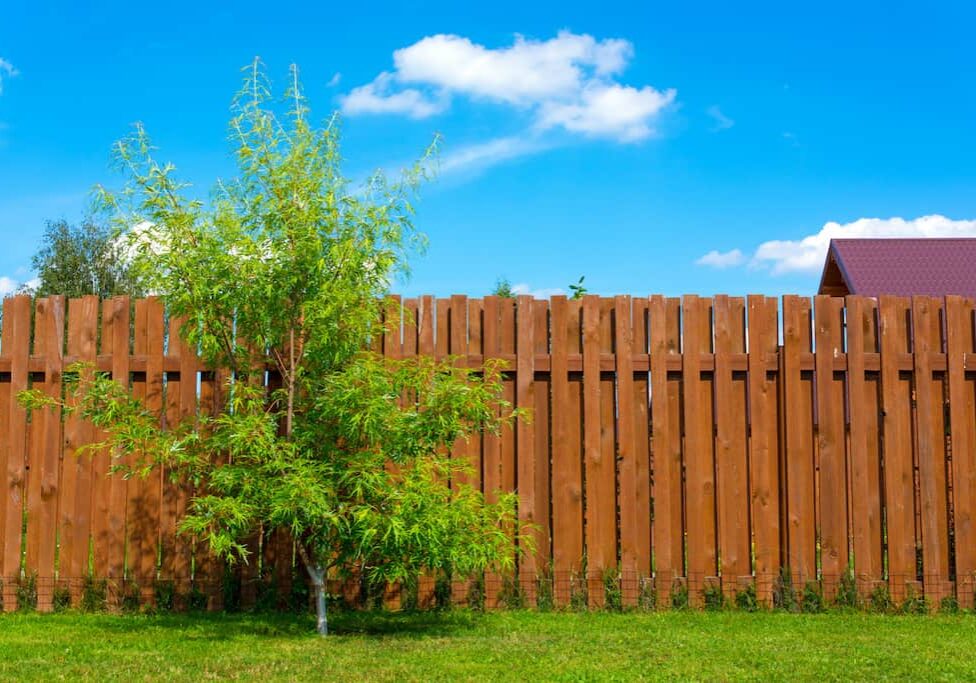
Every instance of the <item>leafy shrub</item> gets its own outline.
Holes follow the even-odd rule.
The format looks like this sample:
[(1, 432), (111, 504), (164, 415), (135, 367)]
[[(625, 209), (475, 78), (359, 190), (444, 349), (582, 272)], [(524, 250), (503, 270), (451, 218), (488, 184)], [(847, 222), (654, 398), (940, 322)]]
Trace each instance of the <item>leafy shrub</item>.
[(755, 612), (759, 610), (760, 606), (757, 595), (756, 587), (754, 583), (750, 583), (743, 589), (737, 589), (734, 598), (735, 604), (738, 609), (749, 612)]
[(929, 607), (928, 602), (924, 595), (920, 595), (913, 589), (909, 589), (907, 596), (900, 608), (901, 613), (911, 615), (924, 615), (929, 613)]
[(686, 583), (677, 581), (672, 585), (671, 600), (671, 605), (672, 609), (679, 610), (687, 609), (689, 606), (689, 591)]
[(525, 596), (518, 578), (515, 574), (506, 574), (501, 577), (501, 585), (498, 597), (498, 603), (500, 607), (504, 607), (508, 609), (522, 609), (525, 605)]
[(891, 598), (887, 584), (880, 583), (872, 591), (869, 597), (870, 610), (877, 613), (890, 613), (894, 608), (894, 604)]
[(814, 614), (823, 612), (825, 608), (825, 603), (822, 591), (818, 583), (813, 581), (809, 581), (805, 584), (803, 592), (801, 608), (804, 613), (810, 613)]
[(480, 612), (485, 611), (485, 584), (484, 575), (480, 573), (471, 578), (466, 597), (466, 604), (469, 609)]
[(434, 592), (435, 607), (439, 610), (444, 610), (452, 608), (452, 573), (446, 569), (438, 572), (435, 579)]
[(126, 581), (123, 585), (121, 604), (121, 609), (123, 613), (130, 614), (134, 614), (138, 612), (140, 607), (141, 602), (140, 587), (135, 581)]
[(604, 609), (611, 611), (623, 611), (622, 598), (621, 575), (618, 569), (612, 568), (610, 569), (604, 569), (602, 573), (602, 580), (604, 592)]
[(175, 607), (175, 599), (176, 591), (175, 582), (171, 580), (167, 580), (157, 579), (154, 583), (153, 589), (155, 606), (158, 611), (167, 612), (173, 611)]
[(71, 607), (71, 598), (70, 591), (67, 585), (59, 585), (54, 588), (52, 599), (52, 608), (55, 613), (65, 611)]
[(90, 576), (85, 578), (83, 585), (80, 606), (81, 610), (85, 612), (100, 612), (106, 610), (108, 589), (106, 579), (101, 579), (97, 580)]
[(722, 590), (721, 583), (717, 582), (705, 582), (702, 593), (704, 601), (704, 608), (708, 611), (715, 611), (723, 609), (725, 605), (725, 597)]
[(774, 608), (783, 610), (795, 613), (800, 611), (800, 602), (798, 598), (796, 590), (793, 584), (790, 569), (786, 567), (781, 568), (778, 576), (774, 584), (773, 595), (773, 602)]
[(845, 572), (840, 579), (836, 596), (834, 602), (835, 606), (843, 608), (856, 609), (860, 606), (861, 602), (853, 574), (849, 572)]
[(588, 590), (585, 569), (580, 573), (573, 573), (570, 578), (570, 608), (575, 611), (584, 611), (588, 609)]
[(655, 582), (652, 577), (642, 577), (639, 579), (638, 596), (638, 608), (645, 611), (654, 611), (657, 607), (657, 591)]
[(16, 594), (18, 611), (27, 612), (36, 610), (38, 598), (37, 593), (37, 576), (35, 572), (22, 577), (18, 583)]
[(192, 612), (199, 612), (206, 611), (208, 606), (208, 599), (206, 594), (202, 591), (197, 583), (193, 583), (187, 595), (187, 609)]
[(401, 610), (408, 611), (416, 611), (420, 608), (419, 601), (419, 578), (417, 574), (412, 574), (401, 582), (400, 591), (400, 604)]
[(939, 607), (940, 613), (947, 614), (958, 614), (960, 610), (959, 602), (955, 596), (946, 596), (941, 599)]
[(536, 607), (539, 611), (546, 612), (551, 611), (555, 606), (553, 579), (551, 568), (544, 571), (537, 576), (536, 583)]

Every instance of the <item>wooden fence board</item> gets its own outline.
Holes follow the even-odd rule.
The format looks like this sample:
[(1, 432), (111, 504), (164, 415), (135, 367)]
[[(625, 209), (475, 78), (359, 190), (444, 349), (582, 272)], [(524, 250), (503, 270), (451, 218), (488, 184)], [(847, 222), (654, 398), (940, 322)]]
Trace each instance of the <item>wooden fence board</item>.
[(847, 525), (848, 516), (845, 417), (845, 385), (843, 374), (834, 372), (833, 362), (843, 351), (843, 299), (818, 295), (815, 300), (816, 341), (815, 358), (815, 372), (818, 425), (819, 492), (821, 561), (824, 597), (833, 602), (841, 576), (847, 574), (849, 557), (848, 551), (849, 537)]
[(854, 570), (859, 592), (864, 597), (868, 596), (883, 576), (882, 514), (880, 492), (881, 458), (879, 436), (879, 385), (877, 373), (868, 378), (865, 369), (865, 353), (877, 352), (876, 305), (873, 300), (852, 296), (846, 299), (847, 313), (848, 402), (850, 413), (851, 494)]
[(3, 502), (0, 506), (3, 515), (1, 568), (0, 574), (4, 582), (4, 610), (17, 609), (16, 586), (20, 573), (22, 542), (22, 522), (27, 493), (26, 459), (27, 437), (27, 412), (17, 401), (18, 394), (28, 388), (31, 330), (31, 302), (28, 296), (17, 296), (3, 300), (3, 332), (2, 347), (3, 357), (10, 362), (10, 377), (6, 387), (8, 411), (4, 416), (3, 456), (5, 463), (0, 473), (3, 478)]
[[(641, 594), (642, 589), (652, 587), (651, 502), (649, 395), (649, 375), (647, 370), (633, 370), (633, 383), (634, 475), (635, 519), (636, 587), (639, 599), (648, 599), (651, 593)], [(644, 355), (649, 353), (648, 340), (648, 298), (632, 298), (631, 303), (631, 344), (633, 353)]]
[[(677, 406), (670, 401), (667, 365), (668, 356), (680, 354), (677, 330), (677, 309), (669, 306), (663, 296), (651, 296), (649, 304), (649, 325), (652, 440), (653, 480), (652, 496), (653, 504), (653, 544), (655, 583), (660, 604), (664, 606), (669, 605), (673, 579), (684, 575), (683, 549), (684, 541), (682, 506), (682, 473), (680, 415), (673, 417), (672, 412)], [(669, 325), (669, 317), (675, 318), (673, 325)]]
[(639, 583), (638, 576), (638, 564), (642, 546), (638, 521), (643, 511), (639, 510), (637, 449), (636, 438), (633, 357), (634, 346), (631, 313), (632, 303), (630, 297), (618, 296), (613, 301), (615, 369), (617, 378), (616, 395), (617, 399), (616, 412), (617, 451), (616, 456), (618, 475), (621, 589), (623, 604), (630, 607), (637, 604)]
[(784, 392), (781, 408), (785, 414), (786, 430), (785, 455), (787, 498), (789, 567), (794, 583), (802, 587), (805, 582), (816, 580), (816, 537), (814, 500), (813, 403), (812, 380), (800, 370), (800, 355), (811, 351), (809, 301), (793, 296), (783, 298), (784, 336)]
[[(538, 372), (534, 379), (534, 402), (531, 427), (534, 431), (535, 513), (538, 526), (536, 550), (538, 581), (549, 581), (550, 600), (552, 591), (552, 561), (551, 546), (552, 542), (550, 505), (552, 496), (551, 481), (550, 437), (551, 432), (550, 413), (550, 379), (540, 379)], [(536, 300), (532, 302), (534, 330), (533, 339), (536, 354), (549, 354), (549, 306), (547, 301)]]
[(535, 606), (536, 594), (536, 577), (539, 565), (538, 549), (542, 539), (536, 528), (537, 523), (535, 431), (531, 411), (535, 406), (535, 333), (533, 301), (532, 297), (523, 295), (518, 297), (516, 322), (517, 338), (516, 346), (517, 364), (516, 407), (526, 411), (525, 417), (518, 419), (516, 438), (516, 490), (518, 494), (518, 517), (520, 528), (531, 536), (534, 549), (519, 558), (519, 581), (528, 605)]
[(771, 378), (763, 357), (777, 352), (778, 308), (776, 299), (753, 295), (748, 298), (748, 328), (749, 362), (748, 370), (750, 425), (749, 453), (751, 514), (755, 552), (755, 566), (757, 597), (765, 605), (771, 605), (775, 576), (782, 565), (779, 486), (780, 476), (778, 447), (779, 441), (777, 406), (777, 382)]
[[(28, 459), (32, 466), (28, 471), (27, 527), (25, 567), (28, 574), (36, 574), (37, 608), (41, 611), (51, 611), (54, 586), (60, 464), (62, 441), (62, 428), (60, 410), (56, 406), (33, 410), (30, 420)], [(35, 314), (34, 352), (45, 359), (43, 379), (33, 382), (33, 388), (56, 400), (61, 399), (61, 377), (64, 348), (65, 299), (59, 295), (37, 300)]]
[[(89, 562), (92, 498), (92, 462), (90, 453), (82, 453), (81, 449), (95, 440), (94, 427), (75, 412), (65, 416), (64, 425), (65, 442), (61, 476), (62, 490), (59, 513), (60, 518), (59, 535), (59, 574), (67, 583), (72, 604), (77, 604), (80, 598), (83, 579), (89, 575)], [(68, 328), (67, 353), (89, 364), (95, 361), (97, 350), (98, 298), (93, 295), (70, 300), (68, 310)], [(91, 369), (84, 373), (90, 377)]]
[(897, 363), (898, 354), (909, 351), (908, 315), (910, 308), (909, 300), (901, 297), (883, 296), (879, 298), (881, 327), (881, 380), (882, 384), (884, 481), (883, 485), (885, 508), (889, 589), (893, 600), (899, 604), (906, 598), (906, 583), (916, 579), (914, 491), (911, 415), (911, 380), (903, 377)]
[(934, 373), (931, 364), (931, 352), (942, 352), (942, 303), (937, 299), (926, 297), (914, 297), (912, 304), (912, 329), (916, 407), (915, 416), (916, 452), (920, 485), (920, 524), (923, 558), (923, 580), (924, 592), (932, 607), (937, 608), (949, 590), (948, 513), (948, 492), (944, 411), (945, 400), (944, 373)]
[(946, 304), (951, 453), (952, 462), (951, 471), (953, 491), (953, 522), (957, 599), (963, 608), (972, 608), (974, 604), (974, 577), (976, 573), (976, 382), (972, 373), (967, 373), (964, 364), (964, 354), (972, 354), (976, 349), (974, 334), (974, 301), (954, 296), (947, 296)]
[(583, 300), (583, 421), (584, 443), (585, 519), (588, 598), (590, 607), (602, 607), (604, 596), (602, 574), (604, 570), (615, 566), (615, 491), (612, 453), (604, 453), (602, 390), (600, 367), (601, 341), (601, 301), (597, 295), (586, 295)]

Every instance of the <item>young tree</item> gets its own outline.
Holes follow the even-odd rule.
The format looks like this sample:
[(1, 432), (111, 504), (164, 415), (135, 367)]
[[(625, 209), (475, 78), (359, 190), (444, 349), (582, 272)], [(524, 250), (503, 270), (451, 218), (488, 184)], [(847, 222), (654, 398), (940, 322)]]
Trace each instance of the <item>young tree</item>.
[[(119, 226), (142, 226), (132, 234), (133, 269), (153, 291), (161, 292), (170, 314), (184, 320), (182, 335), (209, 363), (232, 371), (226, 407), (220, 413), (161, 430), (159, 416), (149, 412), (120, 384), (85, 371), (75, 388), (78, 409), (108, 434), (104, 446), (137, 460), (134, 468), (144, 473), (162, 463), (199, 483), (181, 530), (208, 541), (211, 551), (232, 561), (248, 561), (244, 539), (258, 530), (285, 528), (291, 533), (315, 591), (319, 633), (326, 634), (326, 579), (353, 568), (375, 582), (398, 581), (427, 570), (466, 574), (513, 565), (514, 496), (501, 494), (493, 505), (463, 480), (464, 462), (447, 457), (453, 442), (484, 430), (497, 430), (516, 415), (501, 398), (500, 367), (489, 363), (480, 375), (451, 363), (428, 359), (390, 360), (364, 350), (383, 330), (378, 326), (388, 286), (405, 267), (407, 253), (422, 242), (412, 223), (411, 197), (424, 172), (426, 157), (396, 182), (375, 174), (360, 191), (351, 188), (341, 172), (337, 118), (321, 128), (314, 127), (293, 66), (284, 114), (279, 117), (258, 62), (247, 69), (230, 126), (238, 168), (238, 177), (218, 182), (210, 203), (187, 199), (172, 166), (158, 163), (143, 129), (115, 146), (115, 158), (130, 182), (121, 194), (101, 193)], [(281, 387), (270, 394), (261, 385), (267, 367), (280, 377)]]
[(143, 291), (137, 278), (131, 270), (125, 254), (125, 245), (108, 226), (87, 219), (74, 227), (63, 220), (47, 222), (41, 245), (32, 258), (32, 266), (37, 273), (39, 283), (31, 293), (37, 296), (60, 294), (70, 297), (77, 297), (94, 294), (103, 297), (125, 294), (139, 296)]
[(492, 294), (503, 298), (515, 298), (515, 294), (512, 288), (511, 284), (507, 278), (499, 278), (496, 283)]

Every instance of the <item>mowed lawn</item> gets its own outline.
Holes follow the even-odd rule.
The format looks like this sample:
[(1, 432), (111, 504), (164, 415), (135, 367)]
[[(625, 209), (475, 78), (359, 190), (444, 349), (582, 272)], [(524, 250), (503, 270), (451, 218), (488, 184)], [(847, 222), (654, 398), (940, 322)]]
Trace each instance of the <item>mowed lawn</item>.
[(687, 679), (704, 680), (976, 680), (976, 616), (885, 616), (835, 613), (816, 615), (729, 612), (593, 613), (540, 613), (515, 611), (484, 614), (457, 611), (440, 614), (345, 614), (334, 618), (335, 634), (324, 640), (312, 634), (313, 620), (282, 615), (200, 615), (122, 616), (77, 614), (0, 616), (0, 680), (211, 680), (215, 679), (385, 681), (481, 680), (502, 681)]

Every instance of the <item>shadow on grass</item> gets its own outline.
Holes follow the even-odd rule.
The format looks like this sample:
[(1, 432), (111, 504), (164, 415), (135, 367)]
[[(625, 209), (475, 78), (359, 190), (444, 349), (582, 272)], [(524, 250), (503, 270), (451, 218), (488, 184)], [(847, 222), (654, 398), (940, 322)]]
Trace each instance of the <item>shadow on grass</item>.
[[(279, 639), (315, 637), (315, 619), (309, 614), (264, 613), (186, 613), (138, 615), (92, 614), (76, 612), (57, 614), (22, 614), (0, 615), (0, 635), (5, 627), (43, 627), (58, 622), (68, 627), (103, 633), (107, 637), (125, 634), (138, 634), (161, 629), (180, 632), (180, 638), (190, 640), (230, 640), (241, 637), (269, 637)], [(419, 638), (450, 635), (475, 626), (479, 615), (463, 610), (420, 612), (339, 611), (329, 617), (330, 634), (341, 636), (393, 637)]]

